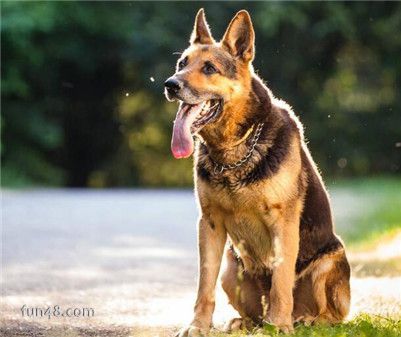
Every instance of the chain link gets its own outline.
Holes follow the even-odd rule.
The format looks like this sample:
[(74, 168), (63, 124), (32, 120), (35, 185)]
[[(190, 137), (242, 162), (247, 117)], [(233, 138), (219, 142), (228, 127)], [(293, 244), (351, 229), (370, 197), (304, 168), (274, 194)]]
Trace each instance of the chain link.
[(221, 173), (225, 170), (230, 170), (235, 169), (241, 166), (247, 162), (250, 158), (252, 155), (254, 151), (260, 136), (262, 130), (264, 125), (264, 123), (259, 123), (257, 127), (254, 135), (252, 139), (251, 145), (246, 155), (236, 162), (227, 164), (220, 164), (216, 162), (210, 158), (213, 163), (214, 167), (214, 174)]

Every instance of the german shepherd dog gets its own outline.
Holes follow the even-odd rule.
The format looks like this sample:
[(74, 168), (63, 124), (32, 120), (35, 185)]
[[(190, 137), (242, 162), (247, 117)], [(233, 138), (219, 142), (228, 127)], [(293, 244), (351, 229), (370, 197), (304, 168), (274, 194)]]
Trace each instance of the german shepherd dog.
[[(189, 46), (181, 55), (174, 75), (165, 82), (165, 94), (168, 100), (178, 100), (180, 104), (174, 123), (171, 149), (175, 158), (187, 158), (195, 151), (195, 183), (200, 212), (198, 225), (199, 269), (198, 291), (192, 324), (180, 331), (179, 337), (207, 334), (212, 324), (212, 316), (215, 305), (215, 288), (224, 252), (227, 260), (227, 268), (222, 274), (222, 286), (231, 304), (241, 315), (227, 324), (227, 331), (270, 322), (284, 332), (292, 331), (294, 322), (312, 323), (325, 322), (329, 324), (339, 322), (348, 314), (350, 303), (350, 269), (342, 242), (334, 233), (329, 199), (320, 175), (304, 141), (302, 126), (289, 105), (275, 97), (253, 70), (252, 63), (255, 52), (255, 36), (250, 16), (246, 10), (239, 11), (231, 21), (221, 41), (216, 43), (211, 34), (202, 8), (197, 14)], [(195, 146), (194, 137), (199, 139)]]

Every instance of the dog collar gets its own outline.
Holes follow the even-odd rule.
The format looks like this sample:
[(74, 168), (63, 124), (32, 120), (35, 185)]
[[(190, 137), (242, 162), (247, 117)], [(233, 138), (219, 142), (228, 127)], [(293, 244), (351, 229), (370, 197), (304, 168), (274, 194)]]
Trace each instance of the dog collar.
[(236, 142), (234, 143), (232, 147), (238, 146), (239, 145), (245, 141), (246, 141), (253, 131), (255, 127), (255, 125), (252, 125), (246, 132), (243, 137)]
[[(246, 154), (246, 155), (239, 160), (233, 163), (219, 163), (214, 160), (209, 156), (209, 157), (213, 164), (214, 168), (214, 173), (217, 174), (217, 173), (221, 174), (223, 171), (236, 169), (240, 167), (246, 163), (250, 158), (252, 155), (254, 151), (262, 131), (264, 124), (265, 123), (258, 123), (254, 135), (251, 142), (251, 145)], [(252, 127), (249, 132), (246, 133), (246, 139), (252, 131), (253, 131), (254, 127)], [(241, 140), (245, 138), (243, 136), (243, 138)]]

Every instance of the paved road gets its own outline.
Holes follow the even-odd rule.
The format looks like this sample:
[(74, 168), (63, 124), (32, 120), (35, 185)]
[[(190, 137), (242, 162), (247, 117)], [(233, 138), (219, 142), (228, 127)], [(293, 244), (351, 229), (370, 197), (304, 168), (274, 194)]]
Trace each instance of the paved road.
[[(195, 225), (198, 214), (192, 191), (124, 190), (96, 191), (80, 190), (40, 190), (36, 191), (2, 191), (3, 254), (2, 287), (3, 304), (0, 333), (10, 336), (91, 336), (95, 333), (100, 336), (167, 336), (177, 327), (190, 320), (196, 285), (196, 238)], [(384, 314), (390, 314), (401, 307), (394, 304), (401, 299), (400, 277), (392, 278), (353, 279), (354, 299), (353, 314), (363, 310)], [(333, 191), (332, 196), (339, 230), (345, 230), (353, 216), (363, 205), (358, 197), (344, 191)], [(59, 306), (57, 313), (70, 308), (91, 308), (95, 311), (93, 317), (62, 317), (46, 313), (45, 317), (27, 317), (31, 309), (20, 310), (23, 305), (27, 308), (43, 308)], [(228, 307), (223, 293), (218, 290), (218, 304), (215, 320), (218, 326), (235, 313)]]

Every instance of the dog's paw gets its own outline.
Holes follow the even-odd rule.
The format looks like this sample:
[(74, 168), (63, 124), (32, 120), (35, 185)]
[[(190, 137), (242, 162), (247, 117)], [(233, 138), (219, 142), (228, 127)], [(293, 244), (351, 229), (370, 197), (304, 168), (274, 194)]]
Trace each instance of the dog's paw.
[(266, 323), (275, 327), (281, 332), (288, 334), (288, 333), (292, 333), (294, 332), (294, 328), (292, 322), (276, 320), (265, 319), (267, 320), (264, 320), (264, 323)]
[(244, 329), (244, 323), (242, 318), (233, 318), (225, 324), (224, 328), (224, 332), (228, 333), (232, 333), (232, 332)]
[(208, 332), (208, 329), (203, 329), (199, 327), (192, 325), (189, 326), (182, 329), (177, 333), (175, 337), (197, 337), (206, 336)]
[(310, 326), (314, 323), (315, 319), (315, 317), (310, 315), (306, 315), (297, 319), (296, 321), (298, 324), (298, 322), (305, 325), (306, 326)]
[(276, 325), (278, 329), (282, 332), (286, 334), (293, 333), (294, 331), (293, 325), (291, 324), (278, 324)]
[(241, 330), (251, 330), (254, 326), (254, 325), (250, 319), (237, 318), (233, 318), (225, 324), (224, 328), (224, 332), (229, 333), (230, 333)]

